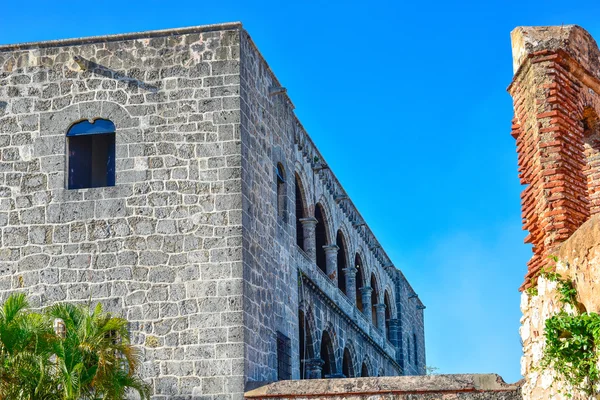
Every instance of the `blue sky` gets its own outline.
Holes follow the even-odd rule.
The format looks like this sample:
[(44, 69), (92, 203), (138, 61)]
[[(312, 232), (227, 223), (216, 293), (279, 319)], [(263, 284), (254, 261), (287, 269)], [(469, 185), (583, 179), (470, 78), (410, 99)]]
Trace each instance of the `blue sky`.
[(392, 259), (404, 272), (427, 307), (426, 316), (427, 364), (444, 373), (475, 372), (498, 372), (508, 381), (518, 381), (521, 350), (518, 332), (520, 314), (518, 290), (531, 252), (523, 242), (515, 147), (511, 134), (512, 104), (506, 89), (513, 75), (509, 32), (516, 26), (578, 24), (600, 38), (600, 3), (589, 2), (490, 0), (452, 2), (434, 0), (413, 2), (372, 0), (367, 2), (307, 1), (149, 1), (93, 2), (32, 0), (27, 2), (5, 1), (0, 12), (0, 44), (168, 28), (241, 20), (297, 106), (296, 113)]

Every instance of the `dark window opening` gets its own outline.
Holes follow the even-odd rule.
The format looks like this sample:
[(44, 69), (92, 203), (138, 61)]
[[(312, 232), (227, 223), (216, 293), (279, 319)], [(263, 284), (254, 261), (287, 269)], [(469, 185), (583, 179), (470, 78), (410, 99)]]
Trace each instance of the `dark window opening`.
[(369, 377), (369, 373), (368, 368), (366, 364), (367, 363), (363, 363), (362, 365), (361, 372), (361, 377)]
[(277, 199), (277, 212), (278, 218), (287, 223), (287, 211), (285, 174), (284, 170), (281, 164), (278, 164), (276, 170)]
[(377, 312), (376, 305), (378, 302), (378, 296), (379, 298), (377, 282), (375, 277), (373, 273), (371, 276), (371, 286), (372, 290), (371, 295), (372, 319), (372, 322), (375, 327), (378, 327), (377, 318)]
[(325, 249), (322, 247), (327, 245), (327, 241), (326, 228), (324, 216), (321, 205), (317, 204), (315, 208), (315, 217), (317, 221), (316, 229), (315, 229), (317, 265), (322, 271), (326, 273), (326, 260)]
[(68, 189), (77, 189), (115, 186), (115, 128), (113, 123), (106, 120), (99, 119), (93, 122), (83, 121), (72, 126), (67, 133), (68, 161)]
[(384, 295), (385, 313), (385, 333), (388, 340), (391, 340), (390, 333), (390, 319), (392, 319), (391, 308), (391, 304), (388, 291), (386, 290)]
[(295, 193), (296, 215), (296, 234), (297, 244), (301, 249), (306, 250), (304, 247), (304, 230), (300, 219), (305, 218), (304, 213), (304, 205), (302, 199), (302, 194), (298, 176), (296, 176), (295, 181)]
[(334, 373), (335, 361), (333, 347), (331, 339), (327, 331), (324, 331), (322, 337), (321, 344), (321, 348), (320, 352), (321, 358), (324, 362), (322, 369), (322, 377), (325, 378)]
[(280, 332), (277, 332), (277, 380), (291, 380), (291, 342), (289, 338), (284, 335)]
[(338, 246), (337, 261), (338, 288), (344, 293), (346, 294), (346, 285), (345, 274), (343, 270), (346, 268), (346, 248), (343, 236), (341, 231), (338, 231), (336, 241), (336, 245)]
[(417, 334), (413, 333), (413, 340), (414, 358), (414, 362), (416, 366), (418, 362), (418, 355), (417, 340), (416, 335)]
[(361, 288), (363, 287), (363, 267), (361, 259), (359, 255), (360, 254), (356, 254), (355, 259), (355, 265), (357, 269), (355, 284), (356, 290), (356, 302), (358, 310), (363, 312), (363, 308)]
[(346, 378), (349, 378), (354, 377), (354, 370), (352, 362), (352, 359), (349, 351), (347, 347), (344, 351), (342, 368), (342, 372)]

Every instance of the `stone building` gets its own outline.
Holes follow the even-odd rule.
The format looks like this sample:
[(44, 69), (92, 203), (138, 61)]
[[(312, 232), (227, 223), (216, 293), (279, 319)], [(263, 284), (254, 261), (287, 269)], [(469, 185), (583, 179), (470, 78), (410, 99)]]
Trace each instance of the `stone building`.
[(182, 29), (0, 46), (0, 298), (16, 291), (27, 291), (38, 305), (61, 301), (99, 301), (130, 320), (134, 342), (143, 349), (143, 375), (152, 384), (156, 399), (197, 397), (240, 398), (245, 388), (284, 379), (424, 374), (425, 358), (422, 303), (400, 271), (395, 268), (294, 114), (292, 102), (239, 22)]
[[(537, 292), (522, 293), (521, 308), (523, 312), (521, 334), (524, 350), (520, 369), (525, 379), (523, 390), (523, 399), (574, 398), (588, 399), (559, 381), (554, 382), (556, 376), (552, 370), (538, 368), (545, 344), (544, 334), (545, 320), (559, 312), (562, 308), (557, 293), (557, 284), (538, 276), (542, 268), (556, 268), (561, 275), (573, 282), (582, 312), (600, 313), (600, 287), (597, 282), (600, 275), (600, 120), (600, 50), (591, 35), (579, 26), (570, 25), (549, 27), (518, 27), (512, 33), (514, 78), (508, 90), (513, 97), (515, 116), (511, 135), (516, 139), (521, 184), (527, 185), (521, 196), (524, 228), (529, 232), (525, 242), (533, 244), (533, 253), (522, 289), (526, 289), (537, 285)], [(555, 266), (549, 255), (557, 256), (559, 262)], [(566, 310), (573, 314), (573, 308)]]

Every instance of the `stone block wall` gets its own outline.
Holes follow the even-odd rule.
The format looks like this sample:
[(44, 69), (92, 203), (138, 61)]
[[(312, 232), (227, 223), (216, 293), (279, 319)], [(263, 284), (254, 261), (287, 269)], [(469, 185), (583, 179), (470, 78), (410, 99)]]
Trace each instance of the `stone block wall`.
[[(130, 319), (134, 342), (144, 351), (143, 376), (151, 382), (156, 399), (191, 395), (228, 397), (243, 392), (242, 267), (241, 155), (239, 116), (239, 24), (185, 30), (175, 34), (156, 33), (0, 47), (0, 299), (15, 291), (26, 291), (37, 306), (59, 301), (103, 303), (107, 309)], [(65, 190), (65, 133), (74, 122), (97, 118), (110, 119), (116, 126), (116, 186), (78, 190)]]
[[(243, 33), (241, 39), (241, 103), (243, 214), (244, 228), (244, 300), (246, 336), (246, 372), (248, 381), (268, 382), (277, 380), (276, 336), (279, 331), (291, 340), (292, 356), (292, 378), (300, 378), (300, 364), (320, 359), (321, 334), (327, 330), (335, 341), (335, 374), (342, 374), (343, 351), (347, 348), (353, 354), (352, 376), (360, 376), (361, 365), (366, 362), (371, 376), (425, 373), (425, 351), (422, 304), (400, 271), (395, 268), (366, 225), (356, 223), (361, 217), (349, 199), (340, 201), (345, 192), (329, 168), (323, 168), (325, 161), (294, 114), (294, 107), (287, 95), (281, 92), (281, 85), (248, 35)], [(338, 275), (327, 277), (315, 266), (315, 225), (305, 225), (305, 239), (311, 248), (303, 250), (296, 243), (296, 208), (295, 187), (297, 181), (300, 187), (305, 218), (314, 218), (316, 205), (320, 204), (324, 211), (328, 244), (333, 244), (338, 231), (343, 233), (346, 245), (346, 257), (353, 268), (355, 255), (360, 254), (364, 269), (360, 286), (369, 287), (371, 273), (375, 276), (379, 287), (377, 303), (384, 304), (384, 292), (390, 295), (390, 312), (394, 319), (391, 337), (370, 322), (371, 315), (360, 313), (356, 307), (356, 291), (344, 293), (337, 287)], [(313, 341), (311, 354), (299, 354), (300, 341), (299, 310), (313, 322), (311, 336)], [(284, 213), (279, 215), (277, 208), (276, 168), (279, 163), (285, 174)]]
[(506, 384), (499, 375), (491, 374), (479, 374), (469, 375), (456, 375), (411, 376), (397, 377), (346, 379), (342, 380), (323, 380), (280, 382), (259, 388), (245, 393), (245, 398), (250, 400), (273, 399), (277, 400), (290, 399), (304, 399), (309, 398), (323, 400), (343, 399), (362, 400), (396, 399), (401, 400), (432, 400), (436, 399), (455, 400), (520, 400), (520, 382), (515, 384)]
[[(241, 24), (229, 24), (0, 47), (0, 300), (17, 290), (27, 292), (37, 307), (59, 301), (103, 303), (108, 310), (130, 319), (134, 344), (143, 350), (143, 375), (151, 384), (156, 398), (241, 398), (245, 385), (277, 380), (277, 332), (291, 340), (291, 377), (299, 379), (301, 363), (319, 362), (321, 354), (300, 355), (300, 314), (306, 315), (313, 338), (309, 348), (319, 350), (323, 331), (333, 339), (332, 377), (340, 377), (345, 367), (349, 376), (371, 375), (425, 374), (425, 351), (422, 303), (401, 272), (395, 268), (295, 116), (292, 103)], [(75, 123), (99, 118), (111, 120), (116, 128), (116, 186), (66, 190), (66, 132)], [(316, 266), (315, 217), (317, 203), (324, 211), (323, 227), (327, 238), (328, 275)], [(301, 185), (305, 247), (297, 246), (296, 183)], [(277, 184), (276, 172), (278, 164), (285, 175), (283, 186)], [(348, 259), (346, 268), (337, 267), (338, 251)], [(345, 247), (337, 248), (335, 235), (344, 237)], [(356, 307), (359, 296), (366, 306), (362, 312)], [(362, 260), (359, 271), (354, 263), (356, 255)], [(344, 352), (351, 355), (343, 367)], [(346, 292), (337, 286), (346, 281)]]

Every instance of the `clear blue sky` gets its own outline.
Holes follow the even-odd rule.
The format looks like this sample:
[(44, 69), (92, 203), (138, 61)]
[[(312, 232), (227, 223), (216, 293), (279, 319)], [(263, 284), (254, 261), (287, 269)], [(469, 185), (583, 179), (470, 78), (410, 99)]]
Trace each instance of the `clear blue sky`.
[(519, 288), (531, 250), (523, 243), (515, 147), (511, 134), (512, 104), (506, 89), (513, 76), (509, 32), (518, 25), (579, 24), (600, 39), (600, 3), (588, 2), (491, 0), (485, 1), (300, 1), (133, 1), (103, 2), (32, 0), (28, 2), (4, 1), (0, 11), (0, 44), (168, 28), (241, 20), (295, 103), (298, 116), (396, 265), (402, 269), (426, 306), (427, 363), (445, 373), (474, 372), (498, 372), (508, 381), (520, 380)]

